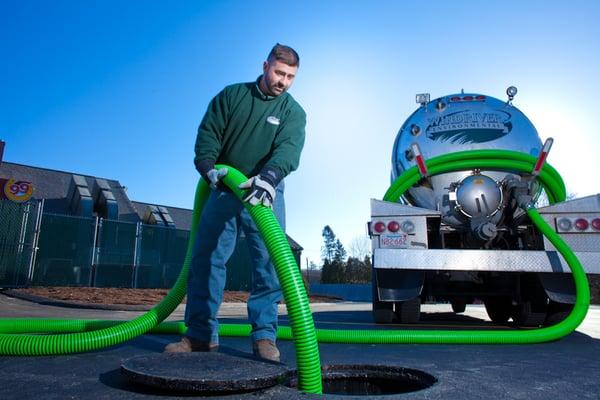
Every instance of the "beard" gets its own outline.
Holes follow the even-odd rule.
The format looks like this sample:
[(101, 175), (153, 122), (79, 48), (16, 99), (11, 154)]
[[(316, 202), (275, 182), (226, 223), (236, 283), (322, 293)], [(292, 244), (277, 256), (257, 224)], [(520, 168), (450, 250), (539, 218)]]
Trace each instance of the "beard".
[(267, 88), (269, 92), (268, 95), (273, 96), (278, 96), (284, 93), (287, 89), (284, 85), (278, 82), (272, 82), (267, 79), (265, 79), (265, 81)]

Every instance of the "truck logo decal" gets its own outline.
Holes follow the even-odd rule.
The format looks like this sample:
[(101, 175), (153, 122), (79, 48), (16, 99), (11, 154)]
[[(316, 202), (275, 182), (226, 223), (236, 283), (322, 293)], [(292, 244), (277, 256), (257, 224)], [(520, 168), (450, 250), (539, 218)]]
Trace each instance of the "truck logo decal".
[(427, 137), (432, 140), (444, 142), (448, 141), (454, 144), (458, 144), (481, 143), (496, 140), (510, 133), (512, 129), (511, 115), (505, 111), (491, 112), (473, 112), (465, 110), (436, 117), (429, 119), (429, 124), (426, 129)]

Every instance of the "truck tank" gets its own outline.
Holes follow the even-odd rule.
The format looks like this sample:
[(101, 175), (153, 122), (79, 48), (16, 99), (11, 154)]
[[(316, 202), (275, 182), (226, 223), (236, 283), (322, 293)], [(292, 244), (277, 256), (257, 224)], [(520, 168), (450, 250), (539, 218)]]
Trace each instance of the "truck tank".
[[(415, 165), (413, 143), (417, 144), (425, 160), (440, 155), (468, 150), (491, 149), (511, 150), (538, 156), (542, 147), (542, 143), (533, 124), (519, 109), (511, 104), (517, 89), (510, 86), (507, 90), (508, 100), (504, 101), (486, 95), (474, 93), (461, 93), (448, 95), (429, 101), (429, 94), (416, 95), (420, 106), (403, 124), (395, 140), (392, 155), (392, 181), (402, 174), (405, 170)], [(508, 213), (512, 222), (523, 212), (510, 204), (507, 181), (511, 180), (526, 181), (527, 178), (505, 172), (476, 170), (442, 174), (427, 178), (407, 192), (403, 201), (409, 204), (441, 212), (443, 224), (471, 235), (475, 240), (486, 241), (495, 238), (496, 227), (501, 221), (506, 225)], [(528, 184), (532, 193), (539, 193), (540, 189), (533, 180)]]
[[(376, 323), (415, 323), (419, 321), (421, 302), (448, 302), (455, 313), (464, 312), (466, 305), (482, 300), (491, 322), (504, 324), (510, 319), (518, 326), (552, 325), (566, 317), (575, 303), (575, 289), (569, 268), (556, 252), (556, 248), (536, 228), (525, 212), (541, 191), (536, 176), (546, 159), (553, 139), (547, 139), (543, 145), (533, 124), (512, 102), (517, 90), (512, 86), (507, 89), (508, 100), (504, 101), (483, 94), (471, 93), (452, 94), (429, 101), (429, 94), (416, 95), (420, 106), (403, 124), (394, 142), (392, 157), (392, 180), (419, 163), (421, 179), (405, 192), (403, 199), (390, 201), (371, 199), (371, 219), (368, 224), (372, 247), (372, 288), (373, 318)], [(588, 274), (600, 274), (600, 194), (592, 196), (571, 199), (538, 208), (540, 215), (574, 251)], [(436, 175), (427, 173), (421, 161), (470, 150), (506, 150), (528, 154), (538, 159), (531, 172), (512, 171), (502, 163), (502, 171), (484, 167)]]

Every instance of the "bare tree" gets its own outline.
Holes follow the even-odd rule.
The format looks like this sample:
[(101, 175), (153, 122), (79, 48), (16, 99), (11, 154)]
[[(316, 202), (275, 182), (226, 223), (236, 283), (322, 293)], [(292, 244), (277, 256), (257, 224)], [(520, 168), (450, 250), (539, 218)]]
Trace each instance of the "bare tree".
[(370, 256), (371, 252), (371, 242), (368, 236), (364, 235), (354, 236), (349, 246), (349, 252), (350, 256), (357, 259), (362, 260), (367, 256)]

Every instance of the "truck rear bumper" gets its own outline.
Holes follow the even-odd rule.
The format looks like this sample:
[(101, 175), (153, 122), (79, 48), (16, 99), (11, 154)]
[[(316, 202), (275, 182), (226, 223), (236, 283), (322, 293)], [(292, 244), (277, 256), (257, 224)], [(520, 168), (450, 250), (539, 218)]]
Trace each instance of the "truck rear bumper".
[[(439, 249), (374, 249), (374, 268), (389, 269), (436, 270), (458, 270), (481, 271), (516, 272), (570, 273), (570, 268), (561, 255), (555, 251), (527, 251), (505, 250), (461, 250)], [(588, 274), (600, 274), (600, 252), (574, 252)]]

